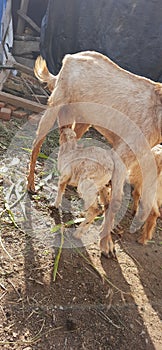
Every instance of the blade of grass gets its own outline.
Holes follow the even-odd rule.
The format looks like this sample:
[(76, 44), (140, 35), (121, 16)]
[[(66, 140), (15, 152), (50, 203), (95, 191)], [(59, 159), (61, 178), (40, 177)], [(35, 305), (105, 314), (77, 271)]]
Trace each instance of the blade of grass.
[(62, 227), (61, 230), (61, 240), (57, 255), (56, 256), (54, 263), (53, 274), (53, 281), (55, 282), (57, 274), (58, 268), (59, 263), (62, 251), (64, 240), (64, 231)]
[[(77, 218), (79, 219), (69, 220), (69, 221), (65, 223), (61, 223), (52, 228), (51, 231), (52, 233), (56, 233), (60, 228), (61, 230), (60, 229), (61, 238), (60, 245), (54, 262), (53, 275), (53, 279), (54, 283), (56, 281), (56, 277), (58, 272), (58, 267), (62, 251), (64, 242), (64, 231), (65, 227), (69, 227), (74, 224), (83, 222), (86, 219), (84, 218)], [(61, 208), (59, 208), (60, 212), (61, 222), (62, 220), (62, 213)], [(100, 219), (100, 217), (95, 218), (98, 219)], [(90, 264), (90, 261), (87, 262)], [(76, 246), (75, 248), (77, 249)], [(92, 266), (94, 267), (93, 264)], [(97, 271), (98, 273), (98, 270)]]
[[(84, 218), (78, 218), (76, 219), (70, 220), (65, 223), (64, 224), (65, 227), (69, 227), (75, 224), (78, 224), (84, 221), (86, 219)], [(62, 224), (61, 223), (56, 225), (52, 228), (51, 229), (51, 233), (55, 233), (56, 232), (60, 229)], [(95, 221), (99, 220), (103, 218), (101, 215), (100, 217), (96, 217), (95, 220)]]
[[(70, 220), (65, 223), (64, 224), (65, 227), (70, 227), (71, 225), (83, 222), (85, 219), (83, 218), (78, 219)], [(55, 233), (56, 232), (61, 228), (62, 224), (61, 223), (56, 225), (52, 228), (51, 229), (51, 233)]]
[(13, 260), (13, 258), (8, 252), (4, 246), (2, 241), (1, 234), (0, 235), (0, 244), (5, 253), (6, 253), (11, 260)]
[[(80, 223), (78, 222), (84, 221), (84, 218), (79, 218), (81, 219), (77, 219), (71, 220), (63, 224), (59, 224), (53, 228), (51, 230), (52, 233), (54, 233), (61, 228), (61, 240), (60, 245), (57, 256), (56, 256), (54, 264), (53, 277), (53, 282), (54, 280), (55, 282), (58, 269), (58, 266), (60, 258), (62, 251), (64, 240), (68, 241), (71, 245), (77, 252), (86, 262), (89, 265), (93, 268), (102, 279), (106, 281), (109, 285), (115, 289), (123, 295), (124, 294), (131, 295), (131, 293), (125, 292), (123, 291), (110, 281), (107, 276), (103, 273), (101, 273), (87, 257), (82, 253), (81, 252), (78, 247), (76, 247), (74, 243), (73, 243), (68, 239), (69, 238), (64, 236), (64, 231), (65, 225), (71, 225), (75, 223)], [(97, 217), (97, 219), (100, 219), (102, 217)], [(60, 216), (62, 217), (62, 213)]]
[[(41, 151), (38, 155), (39, 158), (43, 159), (47, 159), (53, 161), (51, 162), (55, 162), (55, 160), (50, 157), (49, 157), (43, 153)], [(32, 149), (22, 147), (21, 149), (29, 153), (33, 152), (32, 151)]]
[(9, 205), (7, 204), (9, 203), (5, 203), (5, 207), (8, 214), (15, 228), (18, 228), (18, 226), (15, 220), (13, 212), (11, 210)]

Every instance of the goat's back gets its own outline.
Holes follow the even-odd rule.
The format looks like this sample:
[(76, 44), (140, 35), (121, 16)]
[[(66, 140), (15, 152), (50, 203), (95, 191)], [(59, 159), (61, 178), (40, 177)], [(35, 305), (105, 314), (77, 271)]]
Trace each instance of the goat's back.
[[(55, 88), (49, 99), (49, 105), (68, 104), (75, 106), (77, 109), (74, 114), (77, 119), (77, 113), (82, 116), (82, 122), (88, 123), (92, 125), (97, 125), (100, 127), (106, 127), (106, 121), (112, 113), (117, 115), (121, 112), (122, 123), (129, 123), (130, 118), (140, 128), (152, 147), (160, 141), (160, 133), (159, 126), (162, 122), (161, 115), (157, 114), (157, 105), (161, 108), (162, 85), (154, 82), (146, 78), (138, 76), (121, 68), (107, 57), (99, 53), (91, 51), (87, 51), (65, 56), (62, 67), (58, 76)], [(118, 135), (119, 125), (113, 125), (114, 133)]]
[(70, 184), (77, 187), (80, 178), (88, 178), (93, 179), (97, 187), (107, 183), (111, 180), (114, 169), (114, 162), (111, 151), (100, 148), (95, 146), (87, 147), (82, 148), (79, 146), (74, 149), (69, 148), (69, 144), (68, 142), (63, 145), (64, 149), (63, 153), (61, 145), (60, 150), (58, 157), (58, 169), (61, 174), (67, 172), (71, 173), (71, 177)]
[(62, 84), (64, 83), (69, 86), (69, 99), (76, 99), (76, 102), (92, 102), (107, 105), (124, 113), (131, 118), (131, 105), (136, 111), (132, 110), (135, 118), (135, 112), (139, 115), (143, 106), (145, 108), (150, 107), (151, 99), (156, 84), (150, 80), (136, 75), (121, 68), (107, 57), (99, 53), (90, 51), (70, 55), (66, 55), (63, 61), (63, 65), (59, 74), (59, 81), (63, 79)]

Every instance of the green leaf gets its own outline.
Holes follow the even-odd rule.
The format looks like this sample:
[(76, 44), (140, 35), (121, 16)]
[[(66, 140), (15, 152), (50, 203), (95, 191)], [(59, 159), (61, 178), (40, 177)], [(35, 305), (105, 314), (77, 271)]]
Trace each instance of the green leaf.
[[(70, 220), (65, 223), (64, 224), (65, 227), (70, 227), (71, 225), (80, 223), (84, 221), (86, 219), (82, 218), (77, 218), (79, 219)], [(56, 232), (61, 228), (61, 224), (59, 224), (57, 225), (52, 228), (51, 229), (51, 233), (55, 233)]]
[[(43, 159), (48, 159), (48, 156), (43, 153), (39, 153), (38, 156), (39, 157)], [(32, 152), (32, 149), (27, 148), (23, 148), (22, 146), (22, 149), (30, 153)]]
[(5, 207), (12, 222), (17, 229), (18, 227), (18, 226), (15, 220), (14, 215), (9, 206), (8, 203), (5, 203)]

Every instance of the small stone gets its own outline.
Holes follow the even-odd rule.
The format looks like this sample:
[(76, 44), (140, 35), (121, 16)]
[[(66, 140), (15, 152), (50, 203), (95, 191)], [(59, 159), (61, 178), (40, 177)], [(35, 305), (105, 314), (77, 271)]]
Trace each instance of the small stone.
[(13, 332), (13, 337), (16, 338), (18, 334), (19, 333)]

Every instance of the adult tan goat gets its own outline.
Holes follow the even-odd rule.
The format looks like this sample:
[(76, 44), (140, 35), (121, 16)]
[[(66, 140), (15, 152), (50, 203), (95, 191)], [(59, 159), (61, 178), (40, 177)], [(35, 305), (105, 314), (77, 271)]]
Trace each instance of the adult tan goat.
[[(70, 124), (75, 120), (76, 124), (75, 131), (78, 139), (81, 137), (91, 124), (107, 138), (122, 159), (123, 163), (128, 168), (132, 168), (138, 159), (143, 175), (143, 187), (142, 198), (144, 211), (139, 212), (139, 217), (140, 221), (145, 220), (152, 207), (156, 184), (153, 186), (156, 176), (156, 165), (150, 149), (151, 148), (162, 141), (162, 85), (145, 78), (135, 75), (124, 70), (100, 53), (88, 51), (70, 55), (66, 55), (63, 61), (62, 67), (58, 75), (54, 76), (49, 73), (45, 63), (41, 58), (37, 58), (35, 66), (35, 74), (42, 81), (47, 82), (52, 92), (48, 102), (48, 107), (42, 118), (38, 127), (36, 138), (33, 145), (28, 180), (28, 191), (35, 191), (34, 182), (34, 173), (37, 156), (44, 139), (48, 132), (52, 128), (58, 115), (60, 127)], [(125, 166), (121, 166), (120, 175), (121, 186), (120, 187), (121, 191), (113, 192), (111, 203), (115, 215), (121, 203), (123, 185), (126, 175), (126, 171)], [(102, 234), (103, 238), (103, 249), (107, 252), (109, 252), (107, 241), (109, 222), (109, 211), (105, 216), (105, 223)], [(151, 190), (148, 194), (148, 186)]]

